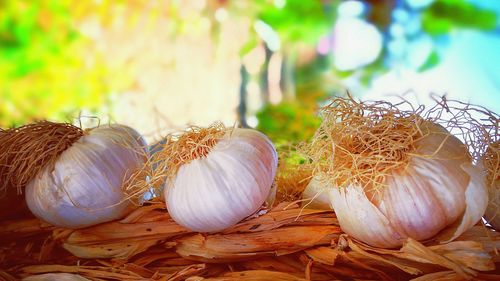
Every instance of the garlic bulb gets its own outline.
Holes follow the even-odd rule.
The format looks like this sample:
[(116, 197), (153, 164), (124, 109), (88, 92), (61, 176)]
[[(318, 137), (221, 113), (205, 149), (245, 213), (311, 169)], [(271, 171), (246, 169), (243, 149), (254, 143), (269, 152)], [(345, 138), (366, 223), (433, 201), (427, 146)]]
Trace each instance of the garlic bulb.
[(38, 217), (56, 226), (71, 228), (80, 228), (120, 218), (127, 214), (133, 207), (122, 188), (124, 181), (136, 170), (142, 167), (146, 160), (145, 141), (136, 131), (128, 127), (120, 125), (107, 125), (98, 127), (88, 131), (60, 155), (53, 165), (48, 165), (37, 174), (26, 186), (26, 199), (29, 209)]
[[(306, 150), (314, 167), (314, 176), (322, 175), (321, 189), (328, 189), (331, 203), (343, 231), (355, 238), (373, 246), (386, 248), (399, 247), (409, 238), (420, 240), (434, 239), (440, 242), (447, 242), (456, 238), (479, 221), (484, 213), (488, 200), (488, 196), (483, 173), (480, 168), (473, 165), (474, 148), (471, 143), (475, 132), (482, 131), (471, 119), (468, 107), (462, 108), (463, 103), (450, 106), (443, 97), (435, 106), (426, 111), (424, 107), (416, 107), (408, 102), (394, 104), (384, 101), (357, 101), (349, 94), (347, 98), (337, 97), (321, 109), (323, 121)], [(457, 132), (467, 141), (467, 146), (454, 136), (440, 123)]]
[(331, 203), (329, 196), (329, 190), (325, 188), (324, 178), (322, 179), (321, 175), (315, 175), (311, 180), (305, 189), (302, 194), (302, 206), (311, 209), (319, 209), (332, 210)]
[(330, 187), (330, 198), (341, 227), (348, 234), (373, 246), (382, 247), (398, 247), (409, 237), (418, 240), (429, 239), (436, 235), (440, 241), (451, 241), (479, 221), (485, 210), (488, 198), (483, 176), (480, 170), (472, 165), (466, 148), (458, 139), (447, 132), (443, 127), (426, 121), (421, 127), (424, 136), (415, 142), (415, 147), (406, 166), (398, 170), (390, 171), (386, 178), (386, 187), (377, 192), (367, 192), (364, 186), (355, 183), (339, 187)]
[(249, 129), (234, 128), (229, 130), (224, 130), (221, 136), (214, 140), (210, 146), (204, 146), (205, 154), (179, 166), (174, 177), (166, 181), (164, 190), (167, 206), (169, 213), (176, 222), (192, 230), (200, 232), (210, 232), (219, 231), (229, 227), (257, 211), (268, 197), (276, 171), (278, 159), (276, 151), (270, 140), (260, 132)]

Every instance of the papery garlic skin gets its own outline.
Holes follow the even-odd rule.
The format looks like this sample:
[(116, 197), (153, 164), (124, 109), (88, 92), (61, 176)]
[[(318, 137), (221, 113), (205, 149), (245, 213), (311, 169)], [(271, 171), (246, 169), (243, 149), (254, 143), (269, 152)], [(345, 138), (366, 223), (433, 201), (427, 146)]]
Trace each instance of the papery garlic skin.
[(329, 196), (329, 190), (328, 183), (323, 179), (321, 175), (314, 175), (305, 189), (302, 194), (302, 207), (313, 209), (317, 209), (332, 210), (331, 203)]
[(146, 160), (146, 142), (136, 131), (128, 127), (120, 125), (106, 125), (92, 129), (79, 139), (69, 148), (61, 154), (53, 166), (48, 166), (39, 173), (26, 187), (26, 202), (34, 215), (56, 226), (70, 228), (80, 228), (120, 218), (124, 216), (134, 208), (122, 189), (122, 184), (132, 172), (142, 167)]
[(342, 230), (353, 237), (373, 246), (388, 248), (401, 246), (408, 237), (418, 240), (424, 240), (436, 236), (440, 241), (447, 242), (455, 238), (479, 221), (486, 208), (488, 197), (481, 170), (470, 163), (466, 148), (457, 138), (447, 133), (445, 129), (438, 125), (427, 123), (423, 127), (429, 134), (418, 141), (417, 150), (410, 159), (409, 163), (405, 168), (398, 171), (392, 171), (386, 179), (386, 187), (378, 192), (368, 193), (361, 186), (354, 184), (344, 187), (337, 187), (330, 189), (330, 198)]
[(276, 173), (278, 158), (275, 148), (269, 139), (263, 134), (255, 130), (235, 128), (228, 131), (210, 151), (206, 157), (199, 158), (181, 166), (173, 180), (167, 180), (165, 187), (165, 197), (169, 213), (176, 222), (194, 231), (203, 232), (213, 232), (222, 230), (231, 226), (257, 211), (268, 197)]

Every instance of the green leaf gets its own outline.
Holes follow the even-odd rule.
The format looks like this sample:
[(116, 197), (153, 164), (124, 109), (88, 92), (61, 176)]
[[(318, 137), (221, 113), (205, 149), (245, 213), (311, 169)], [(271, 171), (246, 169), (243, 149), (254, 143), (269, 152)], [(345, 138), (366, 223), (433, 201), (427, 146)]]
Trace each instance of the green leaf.
[(251, 38), (240, 48), (239, 53), (240, 57), (242, 57), (248, 54), (249, 53), (258, 45), (259, 41), (255, 35), (251, 35)]
[(435, 51), (433, 51), (428, 57), (426, 61), (418, 70), (418, 71), (422, 72), (430, 69), (434, 67), (440, 62), (440, 58), (438, 53)]

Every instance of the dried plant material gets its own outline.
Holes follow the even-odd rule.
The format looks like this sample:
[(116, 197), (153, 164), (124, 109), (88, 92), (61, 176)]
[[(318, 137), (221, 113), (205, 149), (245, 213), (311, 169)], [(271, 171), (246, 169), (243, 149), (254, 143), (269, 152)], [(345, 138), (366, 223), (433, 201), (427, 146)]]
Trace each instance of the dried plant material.
[(412, 279), (412, 281), (438, 281), (436, 280), (443, 281), (452, 281), (467, 280), (460, 276), (460, 275), (453, 271), (444, 271), (440, 272), (430, 273), (417, 278)]
[(349, 246), (354, 250), (366, 256), (370, 251), (376, 254), (369, 254), (372, 259), (378, 259), (382, 262), (391, 264), (411, 274), (418, 274), (418, 268), (408, 268), (405, 264), (404, 268), (399, 260), (391, 260), (379, 255), (391, 255), (402, 260), (408, 260), (426, 264), (434, 264), (442, 267), (451, 269), (459, 274), (464, 278), (471, 278), (477, 274), (476, 270), (485, 271), (493, 270), (495, 267), (490, 255), (484, 249), (481, 243), (473, 241), (461, 241), (453, 242), (441, 245), (430, 246), (426, 246), (410, 238), (400, 250), (390, 250), (377, 248), (368, 246), (361, 243), (355, 243), (349, 239)]
[(202, 278), (196, 279), (198, 278), (188, 279), (194, 281), (194, 280), (213, 281), (229, 281), (236, 280), (259, 281), (272, 281), (276, 280), (291, 281), (306, 281), (306, 279), (302, 278), (286, 273), (273, 271), (261, 270), (248, 270), (250, 271), (233, 272), (227, 273), (220, 277), (212, 278)]
[(411, 267), (404, 264), (400, 264), (389, 259), (384, 259), (383, 257), (373, 254), (370, 253), (364, 250), (351, 240), (349, 238), (348, 243), (350, 248), (354, 251), (360, 253), (360, 254), (369, 258), (380, 262), (389, 264), (398, 268), (410, 274), (416, 275), (422, 273), (418, 268)]
[(465, 144), (474, 160), (474, 164), (478, 163), (480, 159), (484, 154), (490, 144), (500, 140), (500, 133), (499, 129), (500, 121), (500, 115), (484, 107), (446, 98), (446, 96), (432, 96), (436, 102), (435, 106), (425, 111), (425, 118), (439, 124), (456, 136)]
[(398, 105), (394, 105), (387, 102), (377, 102), (369, 103), (357, 102), (350, 96), (346, 98), (336, 98), (329, 104), (321, 109), (323, 122), (313, 138), (308, 152), (315, 166), (315, 173), (325, 173), (331, 179), (334, 186), (346, 186), (353, 183), (362, 185), (368, 190), (376, 190), (385, 185), (385, 179), (391, 171), (402, 168), (408, 163), (409, 157), (408, 152), (416, 151), (415, 142), (422, 137), (422, 132), (419, 128), (424, 120), (419, 115), (419, 111), (405, 111), (398, 109)]
[[(176, 223), (169, 217), (168, 213), (162, 212), (158, 210), (159, 206), (155, 204), (154, 208), (149, 208), (148, 217), (143, 217), (143, 221), (138, 220), (132, 223), (114, 222), (99, 225), (79, 230), (73, 231), (64, 239), (63, 247), (77, 257), (86, 258), (127, 258), (133, 256), (146, 250), (151, 246), (171, 237), (188, 233), (189, 231)], [(130, 215), (134, 217), (138, 217), (134, 214)]]
[(162, 141), (158, 143), (157, 151), (151, 155), (143, 167), (132, 176), (135, 180), (128, 182), (126, 189), (135, 190), (147, 190), (152, 188), (156, 190), (162, 190), (162, 186), (168, 178), (170, 181), (176, 175), (178, 170), (182, 165), (187, 164), (196, 159), (206, 157), (211, 150), (218, 142), (223, 135), (228, 131), (222, 123), (215, 123), (206, 128), (193, 126), (188, 128), (183, 132), (167, 135)]
[(315, 261), (327, 265), (334, 266), (338, 257), (342, 255), (343, 251), (337, 248), (323, 247), (315, 247), (317, 248), (313, 248), (305, 250), (305, 253), (311, 258)]
[[(494, 247), (500, 243), (500, 234), (484, 227), (477, 226), (464, 233), (457, 241), (440, 245), (433, 241), (424, 244), (410, 240), (400, 249), (391, 250), (368, 246), (347, 236), (340, 231), (333, 212), (300, 208), (297, 204), (283, 202), (261, 216), (249, 218), (223, 233), (203, 235), (189, 232), (174, 224), (162, 205), (156, 204), (140, 207), (122, 220), (78, 230), (55, 228), (48, 244), (55, 242), (52, 248), (49, 244), (42, 260), (37, 259), (46, 244), (47, 230), (32, 220), (16, 221), (15, 225), (23, 226), (21, 232), (13, 232), (14, 227), (0, 235), (0, 265), (7, 273), (17, 277), (25, 277), (30, 275), (61, 272), (80, 275), (91, 280), (209, 280), (215, 278), (233, 279), (240, 272), (251, 272), (247, 280), (262, 280), (260, 273), (271, 274), (269, 278), (289, 277), (316, 280), (406, 280), (419, 275), (423, 276), (449, 269), (454, 271), (448, 275), (458, 278), (476, 278), (490, 280), (500, 277), (492, 271), (494, 260), (500, 266), (499, 256), (494, 256)], [(78, 255), (88, 255), (88, 259), (79, 258), (59, 248), (69, 244), (78, 246)], [(20, 233), (29, 238), (21, 240), (12, 239)], [(31, 237), (28, 229), (34, 230)], [(154, 241), (154, 247), (147, 244)]]
[(17, 239), (27, 236), (39, 235), (42, 234), (47, 233), (54, 229), (55, 227), (49, 224), (38, 219), (25, 219), (21, 220), (14, 220), (10, 221), (0, 222), (0, 241), (8, 238), (12, 238)]
[[(241, 260), (263, 256), (287, 254), (303, 250), (312, 246), (319, 245), (329, 244), (331, 240), (336, 238), (340, 232), (339, 228), (335, 226), (290, 226), (261, 232), (242, 234), (213, 235), (205, 236), (198, 234), (176, 240), (177, 244), (176, 249), (180, 255), (190, 259), (208, 262), (224, 262)], [(241, 243), (244, 238), (245, 244)]]
[(47, 121), (39, 121), (39, 122), (7, 130), (0, 134), (0, 175), (0, 191), (4, 191), (9, 186), (16, 189), (20, 193), (27, 183), (31, 181), (41, 170), (50, 165), (53, 165), (59, 156), (75, 142), (84, 135), (84, 131), (78, 127), (65, 123), (55, 123)]
[(500, 248), (500, 233), (497, 231), (492, 231), (482, 225), (476, 225), (460, 236), (454, 241), (475, 241), (480, 243), (486, 252), (490, 254), (493, 258), (493, 262), (500, 262), (500, 255), (498, 251)]
[(487, 148), (485, 153), (481, 159), (487, 174), (487, 180), (489, 200), (489, 204), (485, 213), (485, 217), (489, 224), (491, 224), (495, 229), (500, 230), (500, 132), (497, 132), (497, 141), (489, 144)]
[(436, 253), (445, 257), (466, 267), (474, 269), (480, 271), (487, 271), (494, 270), (495, 266), (492, 260), (490, 255), (486, 252), (482, 244), (478, 242), (472, 241), (455, 241), (450, 243), (433, 246), (429, 246), (428, 248)]
[(498, 186), (498, 182), (500, 181), (500, 140), (489, 144), (487, 148), (485, 153), (482, 158), (484, 165), (484, 167), (487, 172), (487, 180), (488, 186)]
[(277, 190), (276, 199), (276, 204), (283, 202), (293, 202), (301, 199), (302, 193), (308, 184), (312, 177), (313, 168), (299, 152), (302, 149), (292, 145), (287, 146), (279, 149), (279, 160), (278, 171), (275, 180), (275, 185)]
[(115, 280), (151, 280), (151, 279), (142, 277), (142, 276), (131, 271), (118, 268), (107, 267), (99, 266), (76, 266), (54, 265), (35, 265), (31, 266), (24, 267), (22, 271), (22, 275), (27, 275), (40, 274), (54, 272), (69, 273), (78, 274), (88, 278), (99, 278)]
[(16, 278), (8, 273), (0, 269), (0, 278), (2, 278), (2, 280), (9, 281), (16, 281), (19, 279), (17, 278)]
[(253, 259), (248, 261), (244, 261), (237, 264), (237, 265), (249, 270), (255, 269), (264, 270), (268, 270), (289, 273), (295, 275), (303, 275), (304, 265), (293, 256), (281, 256), (279, 257), (262, 257), (257, 259)]
[[(176, 174), (179, 167), (196, 159), (206, 157), (219, 140), (227, 131), (222, 123), (216, 123), (206, 128), (196, 127), (190, 127), (183, 133), (179, 135), (171, 135), (167, 137), (166, 142), (161, 151), (158, 155), (159, 159), (163, 160), (165, 166), (160, 166), (159, 170), (167, 171), (168, 176), (172, 176)], [(157, 164), (162, 165), (158, 160)]]
[[(411, 279), (411, 281), (464, 281), (468, 279), (465, 279), (454, 271), (442, 271), (440, 272), (430, 273), (419, 277), (417, 278)], [(474, 278), (474, 280), (493, 281), (497, 281), (499, 277), (499, 276), (495, 274), (486, 274), (480, 273)]]
[(6, 130), (0, 130), (0, 219), (12, 218), (22, 216), (29, 213), (24, 197), (20, 195), (27, 183), (31, 181), (42, 169), (49, 165), (53, 165), (62, 152), (63, 152), (83, 135), (84, 133), (81, 129), (70, 124), (53, 123), (46, 121), (40, 121), (40, 122)]
[(231, 233), (257, 232), (266, 231), (278, 228), (285, 225), (338, 225), (334, 213), (322, 210), (304, 209), (298, 213), (298, 206), (292, 204), (293, 208), (283, 210), (283, 205), (290, 205), (291, 204), (283, 204), (276, 207), (265, 215), (252, 219), (243, 221), (235, 226), (226, 230), (222, 233), (226, 234)]
[(170, 281), (176, 281), (185, 280), (190, 277), (198, 275), (206, 271), (207, 266), (204, 264), (195, 264), (187, 267), (175, 273), (167, 279)]
[[(323, 121), (307, 150), (315, 167), (315, 172), (325, 172), (335, 180), (334, 186), (345, 186), (351, 183), (357, 183), (370, 189), (377, 189), (383, 186), (388, 172), (404, 168), (412, 155), (429, 156), (440, 152), (442, 147), (434, 144), (427, 150), (425, 144), (418, 144), (429, 132), (422, 125), (427, 122), (441, 124), (444, 136), (447, 130), (465, 143), (457, 147), (466, 147), (471, 158), (477, 161), (485, 152), (488, 146), (498, 140), (499, 136), (498, 126), (500, 119), (498, 115), (483, 107), (448, 99), (444, 96), (434, 98), (436, 105), (428, 109), (421, 106), (415, 108), (410, 102), (405, 101), (395, 104), (382, 101), (375, 101), (357, 102), (349, 93), (347, 98), (337, 97), (329, 104), (321, 108)], [(455, 156), (463, 157), (461, 152)], [(450, 159), (448, 154), (445, 159)], [(411, 108), (406, 110), (401, 108)], [(418, 146), (422, 149), (417, 150)]]
[(54, 280), (63, 281), (91, 281), (91, 280), (76, 274), (62, 273), (48, 273), (46, 274), (34, 275), (24, 278), (23, 281), (50, 281)]
[[(126, 258), (137, 254), (146, 250), (151, 246), (172, 237), (189, 233), (189, 231), (175, 223), (158, 203), (138, 209), (120, 222), (112, 222), (78, 230), (71, 231), (58, 239), (63, 241), (63, 247), (76, 256), (83, 258)], [(332, 213), (316, 210), (303, 210), (299, 217), (299, 208), (285, 210), (277, 209), (263, 216), (245, 221), (223, 232), (223, 234), (253, 232), (266, 232), (287, 225), (295, 226), (305, 225), (333, 225), (336, 221)]]

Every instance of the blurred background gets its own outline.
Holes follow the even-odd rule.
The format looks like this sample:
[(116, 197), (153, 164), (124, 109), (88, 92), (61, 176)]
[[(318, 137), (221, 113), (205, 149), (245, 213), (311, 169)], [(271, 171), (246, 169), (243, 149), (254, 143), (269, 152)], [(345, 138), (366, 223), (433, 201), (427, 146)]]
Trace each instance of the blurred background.
[(356, 98), (393, 100), (400, 96), (423, 104), (430, 103), (429, 94), (447, 95), (451, 98), (482, 105), (500, 113), (500, 0), (367, 0), (363, 1), (305, 0), (261, 0), (247, 1), (225, 0), (116, 1), (0, 0), (0, 127), (11, 127), (42, 119), (57, 121), (83, 122), (85, 127), (97, 123), (118, 122), (134, 127), (151, 140), (188, 124), (204, 126), (219, 120), (230, 126), (240, 124), (260, 129), (277, 142), (304, 140), (312, 135), (319, 123), (316, 113), (318, 107), (330, 97), (345, 94), (348, 89)]

